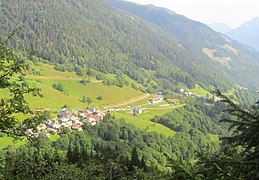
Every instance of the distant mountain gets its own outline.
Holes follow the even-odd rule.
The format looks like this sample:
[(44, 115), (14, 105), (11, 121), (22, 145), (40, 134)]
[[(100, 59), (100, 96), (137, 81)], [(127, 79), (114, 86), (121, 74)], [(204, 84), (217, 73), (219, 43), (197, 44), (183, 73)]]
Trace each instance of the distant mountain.
[(215, 31), (219, 32), (223, 34), (225, 34), (231, 31), (232, 29), (230, 26), (225, 23), (215, 23), (207, 25)]
[(194, 21), (167, 9), (153, 6), (154, 5), (141, 5), (134, 3), (126, 1), (118, 0), (107, 0), (112, 6), (120, 9), (128, 11), (156, 25), (161, 27), (168, 32), (179, 39), (180, 41), (184, 43), (185, 47), (186, 48), (194, 50), (200, 50), (196, 47), (198, 46), (201, 48), (205, 46), (211, 46), (211, 44), (224, 43), (225, 39), (221, 37), (207, 26), (199, 22)]
[(228, 36), (249, 46), (259, 51), (259, 17), (255, 17), (255, 18), (243, 24), (237, 28), (227, 33)]
[[(250, 85), (250, 87), (254, 87), (258, 86), (259, 82), (258, 78), (259, 74), (259, 65), (258, 54), (254, 51), (230, 39), (222, 34), (217, 33), (207, 26), (199, 22), (194, 21), (176, 13), (162, 8), (158, 8), (151, 5), (141, 5), (130, 2), (118, 0), (106, 0), (114, 7), (129, 12), (142, 18), (147, 21), (160, 27), (178, 39), (181, 46), (188, 50), (192, 57), (192, 60), (187, 62), (196, 64), (191, 66), (199, 69), (198, 72), (205, 72), (201, 69), (209, 69), (214, 72), (220, 72), (225, 75), (225, 73), (238, 83), (243, 84)], [(208, 78), (209, 74), (204, 77), (199, 77), (199, 79)], [(192, 71), (188, 71), (194, 76), (197, 76)], [(185, 67), (191, 69), (189, 65)]]

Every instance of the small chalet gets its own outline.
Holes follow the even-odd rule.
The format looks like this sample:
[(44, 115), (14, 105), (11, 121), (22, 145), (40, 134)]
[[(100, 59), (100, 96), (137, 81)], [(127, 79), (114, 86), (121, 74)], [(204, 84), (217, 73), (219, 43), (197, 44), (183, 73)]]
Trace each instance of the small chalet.
[(137, 108), (136, 106), (133, 110), (133, 114), (136, 115), (142, 114), (143, 110), (142, 107), (137, 106)]
[(177, 101), (173, 100), (169, 103), (175, 105), (177, 103), (175, 102)]
[(160, 95), (155, 97), (154, 98), (149, 100), (149, 104), (153, 104), (161, 102), (164, 100), (164, 97)]

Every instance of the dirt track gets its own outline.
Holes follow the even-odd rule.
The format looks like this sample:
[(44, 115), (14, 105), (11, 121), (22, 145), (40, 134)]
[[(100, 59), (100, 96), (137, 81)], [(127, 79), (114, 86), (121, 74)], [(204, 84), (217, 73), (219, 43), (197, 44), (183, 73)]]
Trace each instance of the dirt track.
[(106, 109), (113, 108), (115, 108), (128, 105), (129, 104), (137, 102), (149, 97), (151, 95), (148, 93), (143, 95), (142, 95), (138, 97), (133, 98), (123, 102), (115, 104), (115, 105), (103, 107)]
[[(40, 79), (45, 80), (43, 79), (50, 80), (80, 80), (84, 78), (75, 77), (71, 77), (57, 76), (39, 76), (31, 75), (27, 75), (26, 78), (29, 79)], [(95, 80), (91, 80), (91, 83), (101, 83), (102, 81)]]

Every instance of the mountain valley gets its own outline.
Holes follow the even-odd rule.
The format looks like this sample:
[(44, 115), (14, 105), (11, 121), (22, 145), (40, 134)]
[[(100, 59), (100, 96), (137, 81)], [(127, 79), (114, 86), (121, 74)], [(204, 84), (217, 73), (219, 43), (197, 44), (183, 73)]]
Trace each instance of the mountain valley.
[[(252, 48), (213, 30), (205, 24), (194, 21), (165, 8), (117, 0), (37, 0), (6, 0), (0, 2), (0, 151), (0, 179), (141, 179), (244, 179), (258, 177), (258, 163), (253, 161), (258, 158), (258, 121), (259, 53)], [(236, 29), (229, 32), (235, 34)], [(246, 32), (250, 30), (239, 28)]]

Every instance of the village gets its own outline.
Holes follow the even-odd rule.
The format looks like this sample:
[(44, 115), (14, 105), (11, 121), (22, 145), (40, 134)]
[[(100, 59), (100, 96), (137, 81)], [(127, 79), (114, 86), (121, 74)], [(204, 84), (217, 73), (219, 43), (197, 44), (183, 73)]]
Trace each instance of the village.
[[(149, 108), (142, 108), (141, 106), (137, 106), (133, 107), (128, 106), (126, 109), (120, 108), (111, 108), (104, 110), (106, 111), (96, 110), (94, 107), (90, 109), (92, 110), (87, 109), (75, 110), (69, 110), (66, 108), (61, 109), (58, 114), (57, 117), (52, 120), (48, 119), (47, 118), (46, 122), (37, 126), (36, 129), (28, 129), (25, 133), (28, 139), (29, 138), (35, 138), (41, 136), (51, 137), (49, 136), (51, 135), (56, 135), (65, 128), (67, 128), (71, 130), (79, 131), (83, 131), (83, 126), (87, 123), (93, 126), (103, 121), (103, 120), (107, 113), (111, 112), (126, 111), (130, 111), (130, 114), (135, 115), (137, 115), (142, 114), (143, 110), (147, 109)], [(149, 100), (148, 100), (147, 104), (157, 104), (164, 101), (164, 97), (162, 95), (158, 95), (153, 98)], [(169, 104), (176, 104), (176, 101), (174, 101)]]
[(50, 137), (50, 133), (51, 134), (55, 135), (63, 129), (66, 128), (73, 130), (82, 131), (83, 129), (83, 125), (87, 123), (91, 124), (93, 126), (102, 121), (106, 114), (106, 112), (103, 112), (94, 108), (93, 107), (91, 111), (87, 109), (79, 110), (73, 110), (69, 111), (67, 108), (63, 108), (59, 113), (57, 117), (59, 117), (52, 120), (48, 119), (45, 124), (41, 124), (36, 127), (36, 131), (35, 129), (28, 129), (26, 132), (26, 136), (29, 138), (34, 138), (39, 136), (43, 136)]
[[(144, 110), (153, 109), (145, 107), (147, 105), (154, 105), (159, 104), (165, 101), (164, 96), (162, 95), (158, 95), (148, 100), (147, 104), (144, 105), (144, 107), (140, 106), (130, 107), (132, 106), (127, 106), (127, 108), (109, 108), (104, 111), (96, 110), (95, 108), (78, 110), (69, 110), (66, 108), (61, 109), (58, 114), (56, 118), (52, 120), (48, 119), (45, 124), (41, 124), (35, 129), (28, 129), (26, 132), (26, 136), (29, 138), (34, 138), (40, 136), (45, 136), (50, 137), (51, 134), (54, 135), (58, 134), (62, 129), (66, 128), (78, 131), (82, 131), (84, 124), (88, 123), (93, 126), (103, 121), (103, 119), (107, 113), (112, 112), (125, 111), (129, 111), (129, 113), (136, 116), (142, 114)], [(188, 92), (181, 88), (180, 91), (183, 95), (198, 98), (206, 98), (193, 92)], [(167, 103), (158, 106), (166, 106), (175, 105), (177, 101), (173, 100)], [(219, 100), (214, 100), (217, 101)]]

